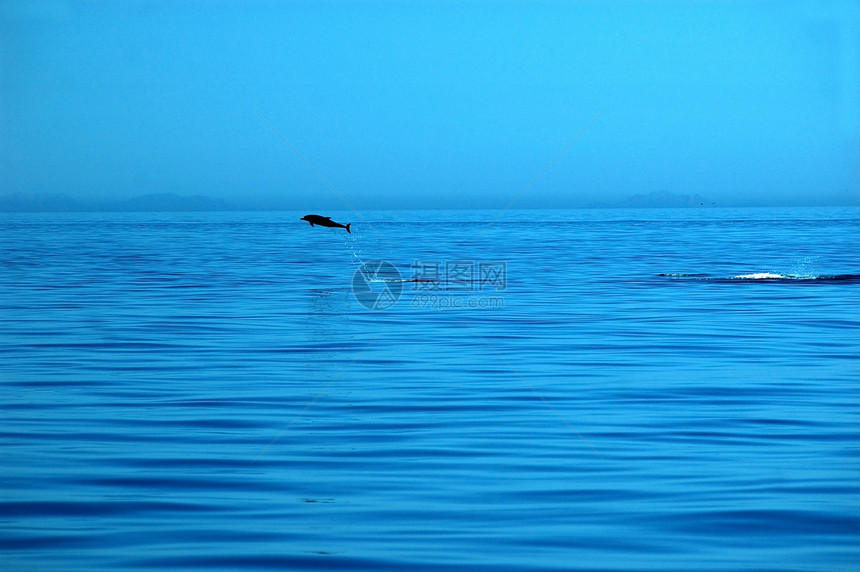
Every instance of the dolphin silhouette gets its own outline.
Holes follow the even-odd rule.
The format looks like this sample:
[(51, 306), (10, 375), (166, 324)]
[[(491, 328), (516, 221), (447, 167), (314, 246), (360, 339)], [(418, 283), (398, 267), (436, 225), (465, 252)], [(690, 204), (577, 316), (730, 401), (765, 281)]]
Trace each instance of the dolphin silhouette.
[(300, 219), (309, 222), (311, 226), (317, 225), (335, 228), (345, 228), (347, 232), (351, 234), (350, 228), (350, 224), (345, 225), (332, 221), (330, 217), (326, 217), (311, 214), (303, 217)]

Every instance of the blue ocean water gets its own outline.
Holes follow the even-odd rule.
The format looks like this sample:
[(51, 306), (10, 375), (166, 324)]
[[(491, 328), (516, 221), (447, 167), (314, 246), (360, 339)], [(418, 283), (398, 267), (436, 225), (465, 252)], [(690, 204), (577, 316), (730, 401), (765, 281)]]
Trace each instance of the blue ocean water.
[[(3, 570), (187, 569), (534, 570), (858, 570), (860, 557), (860, 209), (721, 209), (509, 211), (455, 211), (325, 213), (353, 230), (309, 227), (298, 213), (15, 214), (2, 217), (2, 394), (0, 398), (0, 540)], [(395, 267), (376, 275), (379, 259)]]

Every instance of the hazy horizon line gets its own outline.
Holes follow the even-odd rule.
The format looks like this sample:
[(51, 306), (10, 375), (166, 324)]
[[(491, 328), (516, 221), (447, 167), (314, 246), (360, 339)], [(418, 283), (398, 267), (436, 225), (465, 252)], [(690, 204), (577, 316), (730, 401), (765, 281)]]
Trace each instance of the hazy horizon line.
[[(0, 194), (0, 211), (5, 213), (24, 212), (273, 212), (304, 211), (313, 208), (324, 211), (353, 211), (348, 205), (338, 205), (329, 197), (314, 206), (307, 206), (306, 201), (290, 206), (281, 204), (287, 199), (252, 197), (230, 200), (203, 194), (181, 194), (173, 192), (144, 193), (123, 198), (76, 198), (67, 193), (44, 191), (30, 192), (21, 191)], [(619, 201), (611, 201), (549, 206), (544, 204), (518, 205), (514, 210), (550, 210), (668, 208), (791, 208), (846, 207), (860, 206), (860, 200), (832, 201), (821, 203), (734, 202), (720, 203), (705, 198), (698, 194), (680, 194), (664, 190), (637, 193)], [(437, 210), (506, 210), (500, 206), (456, 206), (446, 202), (444, 206), (408, 205), (390, 205), (370, 208), (364, 207), (360, 210), (414, 210), (418, 211)]]

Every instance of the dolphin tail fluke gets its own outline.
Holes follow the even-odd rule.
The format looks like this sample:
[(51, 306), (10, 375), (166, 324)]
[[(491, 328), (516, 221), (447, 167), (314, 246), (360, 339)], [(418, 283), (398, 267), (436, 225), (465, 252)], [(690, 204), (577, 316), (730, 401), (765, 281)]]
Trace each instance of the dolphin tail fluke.
[(351, 234), (350, 228), (350, 224), (352, 223), (347, 223), (349, 224), (346, 224), (345, 228), (347, 231), (347, 232)]

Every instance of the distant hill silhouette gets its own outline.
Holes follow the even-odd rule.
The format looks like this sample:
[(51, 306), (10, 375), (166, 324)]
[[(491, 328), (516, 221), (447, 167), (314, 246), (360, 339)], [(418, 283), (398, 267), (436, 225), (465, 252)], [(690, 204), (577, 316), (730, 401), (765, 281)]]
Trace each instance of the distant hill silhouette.
[(712, 206), (714, 203), (707, 201), (697, 194), (691, 195), (678, 195), (664, 190), (651, 192), (647, 195), (637, 194), (615, 205), (620, 208), (676, 208), (706, 206)]
[(200, 195), (188, 196), (182, 196), (171, 193), (158, 193), (138, 196), (125, 200), (114, 202), (105, 202), (100, 210), (119, 212), (164, 211), (213, 211), (236, 210), (236, 207), (225, 201)]
[(165, 211), (174, 212), (238, 210), (235, 206), (225, 201), (200, 195), (190, 196), (182, 196), (172, 193), (160, 193), (143, 195), (121, 200), (109, 201), (94, 201), (86, 202), (77, 200), (60, 193), (17, 193), (0, 196), (0, 212), (150, 212)]
[[(75, 199), (61, 193), (15, 193), (0, 196), (0, 212), (182, 212), (207, 211), (267, 210), (265, 204), (250, 204), (236, 205), (223, 200), (201, 195), (184, 196), (173, 193), (161, 193), (147, 194), (119, 200), (95, 200), (87, 201)], [(691, 195), (679, 195), (666, 191), (655, 191), (646, 195), (638, 194), (616, 204), (603, 204), (589, 205), (593, 208), (671, 208), (709, 206), (715, 205), (697, 194)]]

